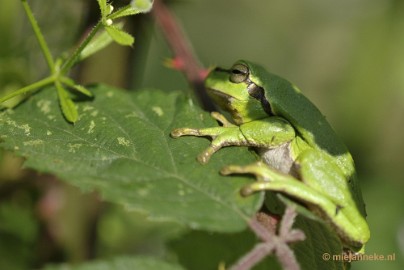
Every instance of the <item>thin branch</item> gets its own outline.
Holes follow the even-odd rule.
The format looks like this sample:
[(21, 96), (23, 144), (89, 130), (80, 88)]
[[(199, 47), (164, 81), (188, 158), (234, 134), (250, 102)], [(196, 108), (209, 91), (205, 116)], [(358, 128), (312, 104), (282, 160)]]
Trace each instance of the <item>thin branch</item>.
[(174, 61), (177, 63), (176, 68), (182, 71), (191, 85), (194, 89), (198, 98), (204, 109), (210, 111), (214, 110), (214, 106), (207, 95), (204, 86), (204, 82), (207, 72), (200, 64), (193, 52), (192, 47), (174, 16), (164, 3), (160, 0), (155, 0), (153, 5), (152, 14), (157, 24), (163, 33), (174, 55)]
[(288, 270), (300, 270), (300, 266), (296, 258), (292, 249), (285, 243), (280, 243), (276, 248), (276, 255), (283, 269)]
[(21, 94), (24, 94), (36, 90), (52, 83), (56, 80), (55, 79), (53, 76), (50, 76), (45, 78), (20, 89), (13, 92), (1, 98), (0, 99), (0, 103), (1, 103), (10, 99)]
[(22, 4), (35, 34), (40, 46), (43, 53), (46, 59), (48, 66), (53, 74), (55, 71), (55, 64), (53, 58), (45, 40), (43, 35), (42, 34), (37, 22), (27, 2), (27, 0), (22, 0)]
[(235, 265), (231, 266), (228, 270), (243, 270), (250, 269), (265, 258), (266, 256), (274, 251), (276, 247), (274, 243), (259, 243), (247, 254), (238, 261)]
[(65, 62), (62, 66), (61, 71), (62, 75), (69, 71), (71, 67), (75, 64), (84, 48), (86, 47), (95, 35), (101, 26), (102, 24), (100, 20), (92, 29), (85, 39), (83, 41), (75, 51)]

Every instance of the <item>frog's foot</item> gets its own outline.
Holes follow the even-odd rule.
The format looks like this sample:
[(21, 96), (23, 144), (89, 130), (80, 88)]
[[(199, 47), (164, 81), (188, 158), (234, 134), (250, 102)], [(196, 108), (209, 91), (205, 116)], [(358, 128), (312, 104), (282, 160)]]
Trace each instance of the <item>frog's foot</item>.
[(247, 196), (260, 191), (271, 190), (271, 182), (281, 182), (286, 180), (291, 181), (298, 181), (290, 176), (282, 173), (270, 167), (262, 161), (257, 162), (253, 163), (246, 166), (235, 166), (233, 165), (224, 167), (221, 171), (221, 174), (225, 175), (234, 174), (252, 174), (256, 177), (257, 181), (242, 188), (240, 192), (243, 196)]

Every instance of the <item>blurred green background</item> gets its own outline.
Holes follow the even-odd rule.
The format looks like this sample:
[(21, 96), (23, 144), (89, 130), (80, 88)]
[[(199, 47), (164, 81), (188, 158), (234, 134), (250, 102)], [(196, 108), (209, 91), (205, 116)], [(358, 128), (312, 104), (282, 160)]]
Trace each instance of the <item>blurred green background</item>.
[[(365, 253), (381, 255), (395, 254), (395, 261), (365, 261), (353, 263), (352, 269), (400, 269), (404, 264), (404, 138), (404, 1), (400, 0), (299, 0), (181, 0), (167, 2), (177, 16), (194, 47), (195, 53), (206, 67), (217, 65), (227, 67), (239, 59), (247, 59), (262, 64), (271, 71), (291, 80), (316, 104), (346, 143), (354, 156), (367, 209), (372, 234)], [(44, 176), (28, 170), (20, 170), (21, 160), (8, 153), (0, 152), (0, 269), (10, 269), (8, 263), (18, 263), (20, 267), (38, 267), (48, 262), (69, 261), (77, 262), (87, 258), (137, 253), (170, 256), (163, 242), (178, 237), (183, 229), (174, 224), (147, 221), (143, 215), (128, 212), (118, 207), (100, 202), (96, 194), (85, 195), (49, 176)], [(159, 30), (154, 27), (151, 16), (141, 15), (127, 22), (129, 32), (135, 33), (136, 41), (133, 48), (124, 48), (113, 45), (87, 60), (73, 72), (84, 83), (101, 82), (124, 87), (137, 88), (141, 87), (160, 88), (168, 91), (189, 88), (182, 74), (163, 66), (163, 61), (172, 56)], [(43, 77), (48, 71), (19, 1), (8, 0), (3, 3), (0, 13), (0, 90), (2, 95)], [(65, 1), (38, 0), (32, 2), (32, 8), (55, 55), (71, 47), (97, 14), (96, 1), (71, 0)], [(118, 5), (124, 1), (114, 1)]]

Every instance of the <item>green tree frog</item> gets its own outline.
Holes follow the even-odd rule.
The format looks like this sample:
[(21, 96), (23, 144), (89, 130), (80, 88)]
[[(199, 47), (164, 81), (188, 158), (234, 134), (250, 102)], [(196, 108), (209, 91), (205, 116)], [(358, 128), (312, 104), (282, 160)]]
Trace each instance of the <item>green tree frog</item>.
[(213, 111), (212, 115), (221, 125), (216, 127), (199, 129), (189, 128), (179, 128), (172, 131), (171, 135), (175, 138), (186, 135), (211, 137), (212, 141), (209, 147), (198, 156), (200, 163), (206, 163), (215, 152), (225, 146), (245, 146), (254, 148), (261, 158), (255, 163), (244, 166), (228, 166), (222, 169), (221, 174), (254, 174), (258, 180), (241, 189), (242, 195), (249, 195), (258, 191), (269, 191), (278, 192), (301, 204), (332, 227), (338, 235), (345, 248), (355, 252), (363, 253), (365, 244), (371, 235), (365, 217), (365, 208), (360, 189), (357, 181), (353, 159), (345, 146), (335, 133), (320, 111), (303, 95), (297, 87), (279, 76), (269, 73), (261, 66), (242, 60), (237, 62), (229, 69), (217, 68), (211, 71), (205, 80), (205, 84), (208, 94), (219, 107), (230, 114), (232, 121), (228, 121), (222, 114)]

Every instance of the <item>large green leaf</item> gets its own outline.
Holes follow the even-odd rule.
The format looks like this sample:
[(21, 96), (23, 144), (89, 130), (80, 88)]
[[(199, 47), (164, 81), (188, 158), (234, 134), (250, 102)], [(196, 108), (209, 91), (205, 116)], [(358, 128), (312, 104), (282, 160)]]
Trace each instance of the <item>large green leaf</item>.
[(122, 204), (128, 208), (147, 212), (153, 218), (172, 220), (196, 228), (224, 232), (239, 231), (246, 227), (246, 221), (255, 212), (262, 202), (262, 196), (258, 194), (245, 199), (239, 195), (239, 189), (248, 182), (254, 180), (240, 177), (221, 177), (218, 172), (221, 167), (230, 164), (248, 164), (254, 159), (245, 148), (230, 148), (224, 149), (215, 154), (207, 165), (200, 165), (195, 158), (209, 144), (209, 140), (190, 137), (174, 139), (169, 136), (170, 131), (177, 127), (200, 127), (217, 125), (211, 118), (180, 93), (165, 93), (153, 90), (145, 90), (132, 94), (105, 86), (95, 86), (91, 91), (96, 94), (94, 100), (77, 102), (79, 118), (75, 125), (67, 123), (60, 113), (53, 89), (44, 89), (13, 110), (9, 110), (0, 114), (1, 146), (26, 158), (25, 166), (36, 169), (41, 172), (51, 173), (70, 183), (88, 191), (97, 190), (105, 200)]
[(303, 270), (317, 269), (341, 270), (346, 269), (347, 265), (343, 261), (334, 259), (333, 256), (337, 256), (343, 254), (343, 250), (341, 242), (335, 232), (331, 231), (326, 224), (321, 223), (302, 216), (298, 216), (294, 227), (302, 229), (306, 236), (306, 240), (298, 243), (294, 244), (293, 249), (298, 260)]

